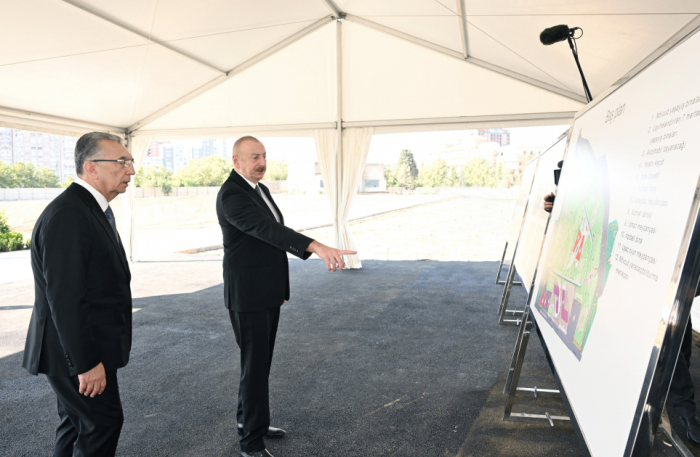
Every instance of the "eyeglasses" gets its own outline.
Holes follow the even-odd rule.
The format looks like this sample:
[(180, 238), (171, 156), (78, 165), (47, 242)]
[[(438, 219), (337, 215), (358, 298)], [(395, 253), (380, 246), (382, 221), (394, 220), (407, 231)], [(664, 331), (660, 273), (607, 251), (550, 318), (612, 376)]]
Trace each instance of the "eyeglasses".
[(112, 160), (106, 159), (100, 159), (96, 160), (89, 160), (92, 162), (116, 162), (121, 163), (126, 169), (134, 163), (135, 159), (110, 159)]

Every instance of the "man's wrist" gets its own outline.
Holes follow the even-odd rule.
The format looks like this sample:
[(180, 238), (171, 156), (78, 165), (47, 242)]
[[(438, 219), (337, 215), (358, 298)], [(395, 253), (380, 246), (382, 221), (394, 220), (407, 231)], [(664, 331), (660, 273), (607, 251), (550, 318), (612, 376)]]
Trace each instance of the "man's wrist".
[(318, 244), (319, 243), (315, 240), (312, 240), (311, 242), (306, 249), (307, 253), (308, 252), (314, 253)]

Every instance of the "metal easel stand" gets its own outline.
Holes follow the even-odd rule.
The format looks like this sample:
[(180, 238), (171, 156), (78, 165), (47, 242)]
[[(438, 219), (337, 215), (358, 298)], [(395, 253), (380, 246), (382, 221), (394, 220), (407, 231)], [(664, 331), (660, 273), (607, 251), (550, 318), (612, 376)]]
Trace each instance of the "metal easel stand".
[[(522, 319), (520, 317), (524, 312), (521, 310), (507, 309), (507, 305), (513, 285), (522, 285), (522, 282), (514, 280), (516, 269), (514, 264), (519, 242), (516, 242), (507, 276), (505, 281), (500, 281), (505, 285), (504, 287), (500, 304), (498, 311), (498, 320), (499, 324), (516, 325), (520, 325)], [(508, 243), (506, 241), (506, 247), (504, 250), (503, 257), (505, 257)], [(524, 222), (520, 229), (519, 238), (522, 233)], [(502, 257), (501, 264), (504, 262)]]
[(548, 421), (551, 427), (554, 427), (554, 421), (568, 421), (571, 419), (567, 416), (552, 415), (547, 412), (543, 414), (517, 413), (512, 412), (513, 405), (517, 392), (530, 392), (534, 394), (535, 398), (542, 394), (551, 395), (560, 395), (560, 391), (556, 389), (549, 389), (518, 387), (519, 380), (532, 327), (535, 323), (530, 319), (530, 309), (528, 305), (522, 319), (522, 325), (520, 325), (515, 347), (510, 367), (507, 376), (504, 392), (508, 394), (502, 420), (544, 420)]
[[(506, 282), (500, 279), (504, 262), (505, 257), (507, 252), (508, 242), (506, 241), (504, 249), (501, 260), (499, 264), (496, 280), (495, 284), (500, 285), (502, 285), (506, 283)], [(517, 281), (513, 284), (519, 285), (523, 284)], [(509, 266), (509, 270), (510, 268), (512, 266)]]
[[(535, 399), (540, 395), (558, 395), (562, 393), (557, 389), (544, 389), (536, 387), (518, 387), (519, 380), (530, 335), (532, 330), (532, 326), (537, 325), (531, 320), (529, 304), (523, 316), (523, 325), (520, 326), (511, 363), (504, 388), (504, 393), (508, 394), (502, 420), (545, 420), (549, 422), (550, 426), (554, 428), (554, 421), (571, 421), (568, 416), (551, 415), (548, 411), (543, 414), (513, 413), (512, 409), (517, 392), (528, 392), (534, 394)], [(693, 457), (693, 455), (672, 428), (669, 419), (667, 411), (664, 406), (659, 427), (671, 445), (681, 457)]]

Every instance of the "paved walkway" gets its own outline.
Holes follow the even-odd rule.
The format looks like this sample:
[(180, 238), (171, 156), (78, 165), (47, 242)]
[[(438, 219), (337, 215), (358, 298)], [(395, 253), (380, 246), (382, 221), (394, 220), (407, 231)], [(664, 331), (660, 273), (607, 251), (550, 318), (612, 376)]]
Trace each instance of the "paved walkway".
[[(505, 399), (501, 391), (517, 328), (497, 325), (495, 313), (502, 288), (493, 283), (497, 262), (366, 261), (361, 271), (327, 272), (320, 260), (291, 261), (292, 300), (283, 307), (271, 380), (271, 406), (274, 425), (288, 429), (288, 437), (267, 443), (276, 457), (327, 456), (583, 456), (571, 425), (563, 424), (504, 422), (500, 420)], [(118, 456), (239, 456), (234, 419), (239, 359), (231, 327), (223, 305), (220, 257), (182, 256), (135, 265), (135, 278), (153, 278), (149, 281), (135, 280), (134, 344), (129, 365), (119, 374), (126, 419)], [(0, 358), (0, 456), (50, 456), (53, 432), (58, 422), (54, 397), (44, 377), (30, 376), (20, 367), (22, 352), (11, 352)], [(540, 347), (534, 339), (528, 349), (526, 368), (521, 379), (524, 385), (554, 386)], [(31, 290), (22, 282), (0, 287), (0, 319), (6, 323), (8, 298), (19, 308), (31, 303)], [(564, 413), (561, 399), (520, 397), (514, 411)], [(523, 288), (515, 288), (511, 297), (513, 305), (525, 303)], [(692, 375), (700, 381), (697, 362)], [(672, 455), (660, 445), (659, 455)], [(24, 337), (16, 333), (16, 344)]]

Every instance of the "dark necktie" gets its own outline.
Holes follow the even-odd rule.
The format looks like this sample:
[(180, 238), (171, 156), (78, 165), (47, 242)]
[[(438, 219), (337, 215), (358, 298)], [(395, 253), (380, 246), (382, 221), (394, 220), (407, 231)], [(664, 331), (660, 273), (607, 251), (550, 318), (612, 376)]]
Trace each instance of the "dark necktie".
[(263, 195), (261, 189), (257, 184), (255, 187), (255, 191), (263, 198), (264, 201)]
[(118, 241), (119, 239), (118, 233), (117, 231), (115, 217), (113, 212), (110, 206), (108, 206), (104, 213), (110, 224), (114, 232), (115, 237)]

